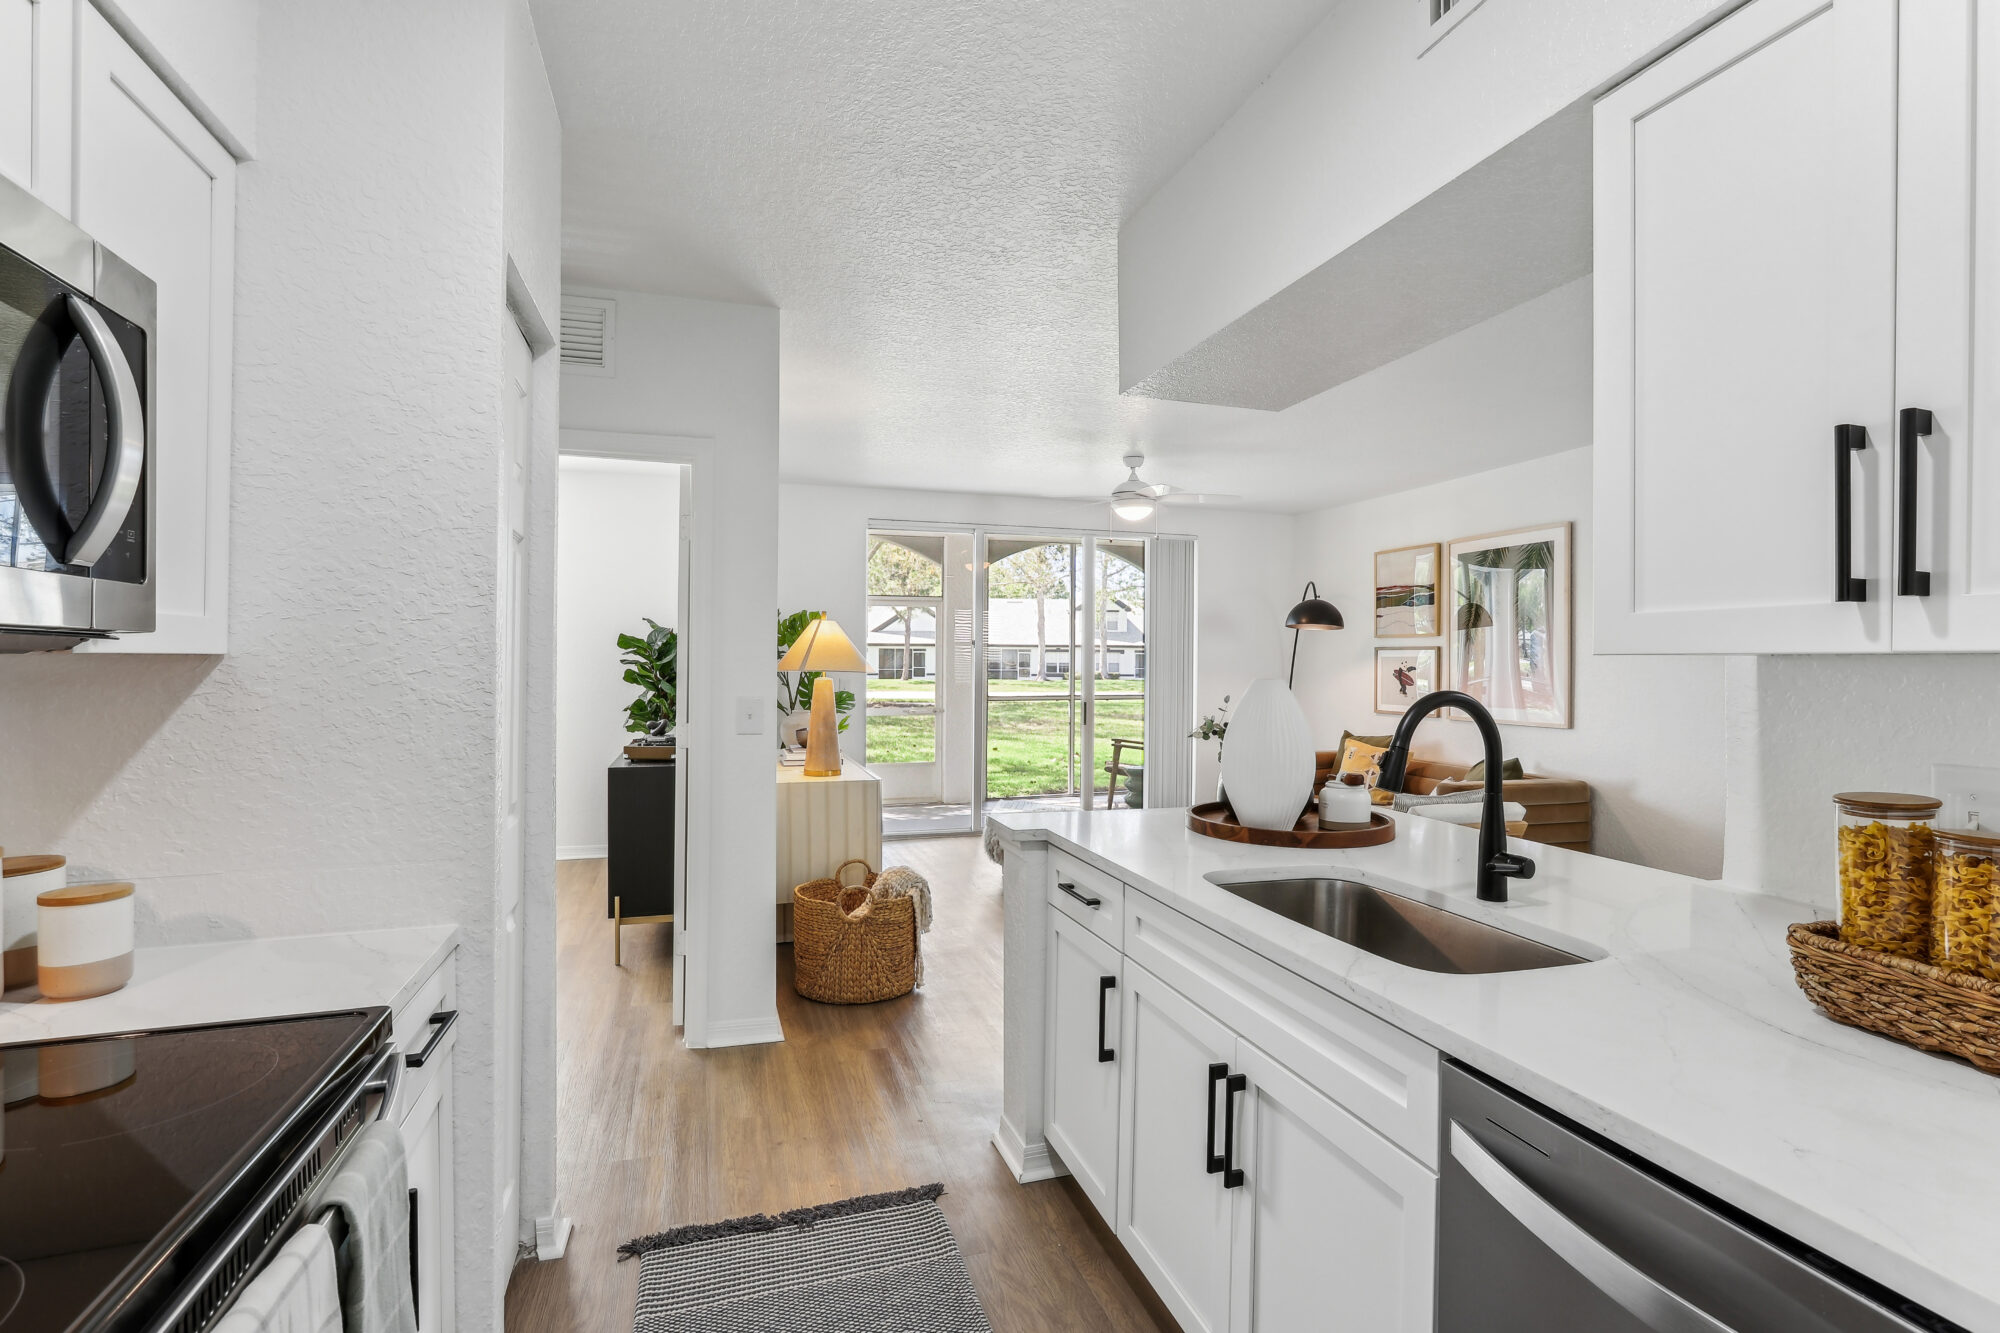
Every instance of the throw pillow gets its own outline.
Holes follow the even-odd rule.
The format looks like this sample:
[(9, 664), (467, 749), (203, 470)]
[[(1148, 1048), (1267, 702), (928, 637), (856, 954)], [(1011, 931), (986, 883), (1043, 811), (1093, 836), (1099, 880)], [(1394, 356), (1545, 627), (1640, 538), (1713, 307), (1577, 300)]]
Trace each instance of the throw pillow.
[[(1502, 760), (1501, 774), (1503, 781), (1524, 779), (1524, 769), (1521, 761), (1515, 758), (1506, 758)], [(1484, 760), (1473, 763), (1462, 780), (1474, 782), (1484, 781)]]
[(1347, 771), (1344, 767), (1348, 748), (1351, 743), (1385, 749), (1391, 744), (1393, 738), (1392, 734), (1374, 735), (1360, 735), (1344, 730), (1336, 753), (1335, 773)]
[(1335, 776), (1357, 773), (1364, 775), (1366, 786), (1371, 789), (1375, 788), (1380, 771), (1381, 758), (1386, 752), (1387, 746), (1377, 746), (1363, 743), (1360, 738), (1350, 738), (1343, 746), (1343, 758)]

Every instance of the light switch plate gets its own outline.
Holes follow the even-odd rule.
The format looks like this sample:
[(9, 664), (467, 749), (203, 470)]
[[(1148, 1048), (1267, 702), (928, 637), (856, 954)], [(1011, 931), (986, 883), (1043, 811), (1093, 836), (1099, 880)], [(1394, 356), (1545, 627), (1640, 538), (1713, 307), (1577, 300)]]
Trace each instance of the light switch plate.
[(2000, 830), (2000, 767), (1934, 764), (1932, 768), (1932, 795), (1942, 798), (1944, 805), (1939, 817), (1940, 828)]
[(759, 735), (764, 733), (764, 718), (769, 705), (767, 700), (754, 696), (738, 696), (735, 703), (736, 733), (740, 735)]

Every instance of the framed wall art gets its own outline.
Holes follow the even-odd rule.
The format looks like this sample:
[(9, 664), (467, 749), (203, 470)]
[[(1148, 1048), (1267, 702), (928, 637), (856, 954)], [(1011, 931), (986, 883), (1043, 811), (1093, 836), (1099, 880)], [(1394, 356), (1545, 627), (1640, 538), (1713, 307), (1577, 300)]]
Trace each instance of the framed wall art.
[(1375, 653), (1375, 692), (1374, 711), (1383, 714), (1403, 714), (1417, 700), (1439, 688), (1440, 649), (1434, 646), (1404, 648), (1376, 648)]
[(1564, 728), (1571, 726), (1572, 682), (1571, 523), (1562, 523), (1455, 540), (1448, 544), (1449, 607), (1448, 664), (1451, 686), (1481, 701), (1499, 723)]
[(1434, 638), (1440, 631), (1438, 607), (1440, 547), (1435, 543), (1377, 551), (1374, 556), (1375, 638)]

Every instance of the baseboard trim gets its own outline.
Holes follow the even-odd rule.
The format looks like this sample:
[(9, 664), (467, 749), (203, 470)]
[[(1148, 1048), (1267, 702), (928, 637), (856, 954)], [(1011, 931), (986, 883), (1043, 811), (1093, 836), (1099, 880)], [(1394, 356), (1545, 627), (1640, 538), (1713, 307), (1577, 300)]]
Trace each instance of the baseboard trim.
[(997, 1125), (991, 1142), (1018, 1183), (1025, 1184), (1057, 1178), (1069, 1174), (1044, 1139), (1032, 1144), (1025, 1143), (1017, 1129), (1003, 1117)]
[(608, 854), (608, 846), (604, 844), (561, 846), (556, 851), (556, 860), (591, 859), (604, 859)]
[(707, 1027), (708, 1047), (713, 1048), (783, 1042), (785, 1037), (780, 1020), (774, 1013), (768, 1017), (710, 1022)]
[(558, 1212), (552, 1212), (549, 1216), (535, 1219), (535, 1256), (539, 1261), (548, 1262), (563, 1259), (573, 1228), (571, 1220)]

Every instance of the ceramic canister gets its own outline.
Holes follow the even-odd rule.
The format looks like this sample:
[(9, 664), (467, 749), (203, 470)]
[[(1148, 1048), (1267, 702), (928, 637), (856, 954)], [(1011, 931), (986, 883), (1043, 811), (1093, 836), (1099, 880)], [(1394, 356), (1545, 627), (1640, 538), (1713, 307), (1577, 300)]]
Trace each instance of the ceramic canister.
[(1233, 710), (1222, 758), (1222, 775), (1230, 803), (1243, 826), (1270, 830), (1288, 830), (1294, 828), (1312, 795), (1314, 760), (1311, 732), (1301, 706), (1283, 681), (1269, 678), (1256, 680)]
[(0, 858), (0, 882), (5, 886), (0, 896), (0, 941), (4, 941), (4, 954), (0, 954), (0, 967), (4, 967), (4, 988), (8, 990), (36, 984), (37, 972), (38, 895), (65, 886), (67, 871), (64, 857), (53, 855), (23, 855)]
[(133, 886), (129, 883), (81, 884), (47, 891), (38, 896), (38, 985), (45, 999), (80, 999), (105, 994), (121, 988), (132, 976), (134, 939)]

